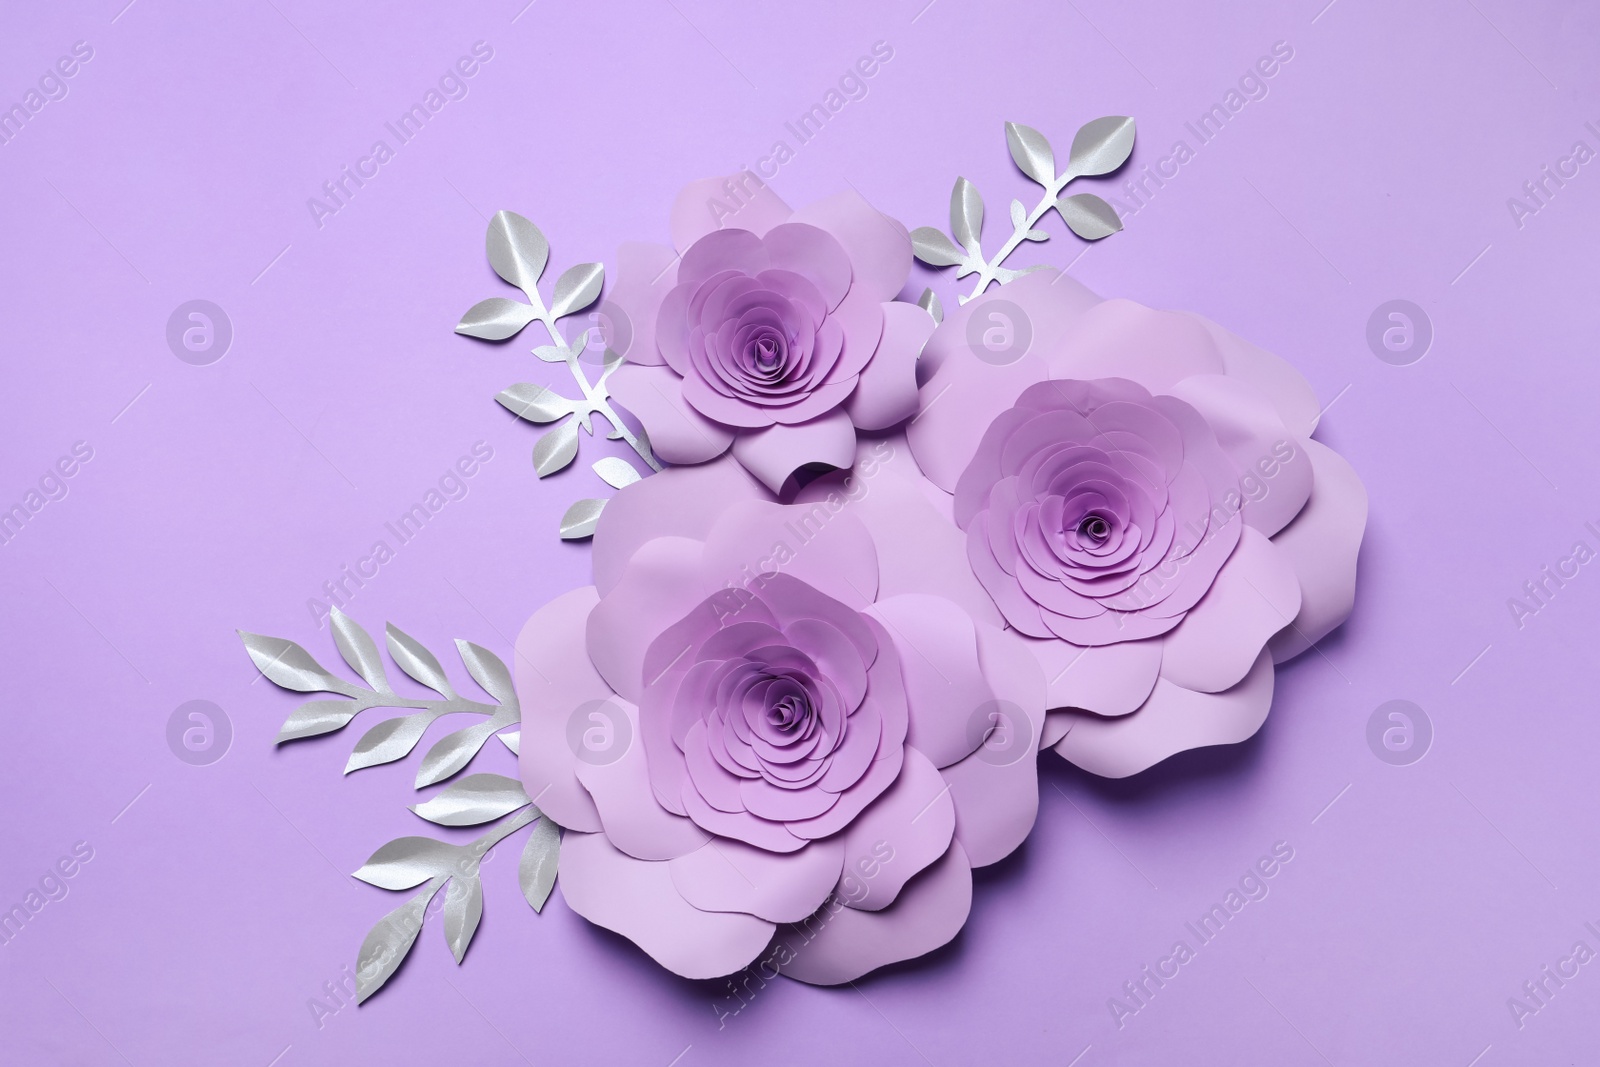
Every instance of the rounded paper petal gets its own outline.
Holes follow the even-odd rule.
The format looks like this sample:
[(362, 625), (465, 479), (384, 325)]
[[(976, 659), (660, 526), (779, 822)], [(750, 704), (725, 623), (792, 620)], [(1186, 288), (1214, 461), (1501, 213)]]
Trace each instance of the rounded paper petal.
[(994, 318), (996, 302), (1003, 301), (1019, 307), (1027, 317), (1027, 328), (1032, 338), (1027, 353), (1041, 355), (1059, 346), (1073, 322), (1087, 310), (1100, 302), (1100, 298), (1069, 275), (1048, 268), (1030, 273), (1003, 286), (990, 288), (976, 299), (947, 310), (946, 317), (926, 347), (922, 359), (927, 375), (942, 370), (948, 361), (969, 362), (988, 367), (977, 359), (968, 334), (992, 325), (1018, 327), (1017, 323)]
[(666, 246), (628, 241), (619, 247), (615, 280), (610, 293), (600, 307), (602, 337), (607, 347), (637, 364), (660, 365), (663, 361), (656, 344), (656, 324), (661, 302), (676, 282), (676, 253)]
[(1273, 545), (1290, 559), (1298, 577), (1302, 596), (1302, 608), (1290, 626), (1279, 632), (1270, 645), (1274, 660), (1280, 663), (1304, 652), (1348, 617), (1354, 602), (1357, 557), (1367, 518), (1367, 494), (1358, 476), (1346, 460), (1316, 440), (1304, 442), (1316, 473), (1311, 498), (1297, 519), (1273, 539)]
[(726, 452), (734, 436), (730, 429), (703, 416), (683, 399), (683, 379), (668, 368), (624, 365), (613, 372), (607, 383), (612, 398), (640, 421), (649, 437), (652, 450), (660, 459), (677, 464), (697, 464), (706, 462)]
[(1310, 385), (1299, 371), (1283, 359), (1242, 339), (1220, 326), (1198, 315), (1183, 313), (1199, 322), (1206, 328), (1222, 357), (1227, 374), (1256, 388), (1273, 404), (1289, 431), (1296, 437), (1308, 438), (1316, 427), (1322, 407)]
[(1144, 705), (1134, 714), (1117, 718), (1103, 718), (1079, 712), (1067, 712), (1072, 718), (1070, 730), (1054, 748), (1062, 756), (1090, 773), (1116, 778), (1133, 775), (1180, 751), (1205, 746), (1235, 743), (1252, 737), (1268, 715), (1274, 686), (1274, 671), (1270, 653), (1263, 651), (1243, 680), (1233, 688), (1218, 694), (1198, 693), (1161, 679)]
[(728, 975), (748, 965), (769, 944), (775, 925), (747, 914), (703, 911), (687, 903), (674, 886), (669, 863), (637, 860), (615, 849), (602, 834), (565, 833), (562, 840), (560, 882), (563, 898), (580, 916), (627, 937), (663, 966), (684, 977), (700, 979)]
[(1047, 353), (1051, 378), (1087, 380), (1118, 377), (1138, 383), (1153, 393), (1168, 393), (1178, 382), (1197, 374), (1221, 374), (1225, 369), (1222, 357), (1205, 326), (1179, 313), (1152, 310), (1130, 300), (1114, 299), (1096, 304), (1075, 320), (1063, 345)]
[(868, 612), (884, 623), (900, 656), (910, 714), (907, 744), (914, 745), (938, 767), (948, 766), (972, 753), (978, 744), (969, 729), (974, 718), (995, 699), (978, 659), (976, 634), (971, 619), (956, 606), (940, 598), (916, 593), (881, 599)]
[(932, 318), (919, 306), (898, 302), (883, 303), (884, 327), (876, 352), (861, 373), (856, 389), (847, 402), (846, 407), (855, 425), (864, 430), (883, 430), (916, 414), (918, 403), (916, 364), (923, 347), (935, 328)]
[(706, 539), (705, 558), (722, 585), (733, 584), (750, 588), (761, 585), (761, 576), (779, 572), (859, 611), (869, 606), (878, 590), (877, 549), (861, 520), (847, 511), (830, 511), (824, 503), (802, 509), (754, 499), (724, 508)]
[(907, 748), (899, 779), (854, 821), (843, 834), (843, 866), (835, 893), (851, 908), (877, 912), (892, 903), (910, 879), (946, 853), (955, 830), (955, 812), (948, 785), (929, 759), (914, 748)]
[(852, 287), (879, 301), (893, 300), (904, 286), (909, 275), (912, 259), (909, 235), (902, 224), (879, 211), (853, 191), (847, 191), (814, 203), (794, 213), (790, 221), (807, 223), (827, 231), (844, 247), (852, 263), (854, 276)]
[(844, 842), (839, 837), (810, 843), (798, 851), (785, 854), (769, 852), (728, 838), (712, 838), (701, 847), (669, 863), (674, 885), (685, 900), (703, 911), (747, 913), (772, 922), (797, 922), (814, 913), (824, 902), (838, 880), (844, 853)]
[(679, 192), (671, 212), (671, 231), (673, 242), (680, 253), (685, 252), (702, 237), (723, 228), (735, 228), (749, 231), (759, 236), (788, 219), (793, 212), (770, 187), (747, 171), (727, 178), (702, 179), (690, 183)]
[(566, 738), (569, 715), (586, 702), (614, 698), (614, 693), (593, 667), (584, 645), (585, 622), (599, 599), (594, 587), (583, 587), (556, 598), (533, 615), (519, 633), (514, 661), (515, 684), (523, 711), (519, 765), (523, 788), (560, 826), (593, 833), (601, 828), (600, 814), (576, 775), (578, 761)]
[(1232, 687), (1249, 671), (1268, 640), (1292, 621), (1301, 609), (1301, 590), (1289, 556), (1256, 530), (1246, 527), (1235, 551), (1219, 573), (1209, 592), (1163, 642), (1162, 677), (1184, 688), (1213, 694)]
[(794, 979), (814, 985), (835, 985), (850, 982), (881, 966), (923, 955), (949, 942), (960, 931), (970, 910), (972, 894), (971, 868), (960, 842), (953, 842), (944, 857), (910, 882), (892, 905), (876, 913), (848, 907), (836, 899), (802, 923), (782, 928), (775, 949), (780, 971)]
[(606, 762), (577, 762), (575, 775), (592, 796), (608, 839), (616, 848), (640, 860), (670, 860), (700, 848), (709, 837), (688, 819), (664, 810), (654, 796), (646, 763), (645, 746), (641, 734), (638, 708), (619, 698), (612, 703), (627, 718), (629, 743), (621, 754), (608, 753)]
[(776, 495), (790, 475), (803, 466), (817, 464), (840, 468), (850, 466), (855, 450), (855, 428), (848, 415), (842, 411), (835, 410), (809, 422), (793, 425), (774, 424), (766, 429), (740, 433), (733, 441), (733, 456)]
[(1047, 680), (1049, 708), (1077, 708), (1105, 716), (1125, 715), (1137, 710), (1148, 698), (1160, 674), (1163, 652), (1161, 638), (1099, 646), (1079, 646), (1057, 639), (1023, 639), (1039, 663)]
[(637, 704), (646, 682), (642, 670), (646, 650), (666, 626), (682, 618), (719, 587), (702, 564), (704, 544), (679, 537), (662, 537), (646, 543), (633, 556), (614, 588), (588, 614), (586, 648), (601, 677), (623, 698)]

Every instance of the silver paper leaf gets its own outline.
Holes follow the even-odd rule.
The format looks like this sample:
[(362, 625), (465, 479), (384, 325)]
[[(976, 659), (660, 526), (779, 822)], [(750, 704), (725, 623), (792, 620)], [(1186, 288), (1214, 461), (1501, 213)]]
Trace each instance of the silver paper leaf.
[(436, 743), (423, 758), (414, 783), (418, 789), (438, 783), (463, 769), (476, 755), (491, 735), (518, 721), (520, 716), (518, 707), (514, 704), (504, 704), (487, 720), (446, 735)]
[(477, 825), (495, 820), (531, 802), (517, 779), (490, 773), (480, 773), (468, 776), (452, 784), (424, 803), (412, 805), (410, 809), (419, 816), (439, 825), (452, 826)]
[(1048, 241), (1049, 235), (1046, 231), (1034, 229), (1028, 231), (1023, 234), (1023, 238), (1028, 241), (1037, 242)]
[(345, 662), (362, 677), (373, 690), (380, 693), (391, 692), (381, 657), (375, 642), (365, 630), (337, 607), (331, 609), (331, 627), (336, 645)]
[(536, 473), (541, 479), (564, 468), (572, 462), (577, 453), (579, 428), (576, 422), (569, 420), (541, 436), (535, 444), (533, 451), (533, 461)]
[(1102, 175), (1115, 170), (1126, 161), (1134, 145), (1136, 131), (1134, 119), (1124, 116), (1106, 116), (1087, 123), (1079, 129), (1073, 140), (1068, 170), (1073, 177)]
[(578, 403), (544, 386), (532, 383), (516, 383), (497, 394), (495, 398), (498, 403), (522, 419), (536, 423), (549, 423), (572, 413), (579, 407)]
[(1026, 226), (1027, 210), (1020, 200), (1012, 199), (1010, 206), (1010, 219), (1014, 229), (1022, 229)]
[(526, 899), (536, 912), (541, 912), (553, 888), (559, 868), (560, 837), (559, 828), (545, 815), (534, 827), (527, 841), (519, 863), (519, 882)]
[(951, 232), (958, 243), (974, 255), (979, 252), (984, 209), (982, 198), (973, 184), (963, 177), (958, 177), (952, 191), (950, 208)]
[(604, 457), (593, 464), (594, 472), (610, 486), (619, 490), (641, 480), (641, 476), (635, 468), (625, 460), (618, 457)]
[(402, 759), (411, 752), (431, 724), (438, 716), (432, 712), (424, 711), (383, 721), (370, 728), (359, 740), (347, 761), (345, 773)]
[(1005, 128), (1008, 148), (1015, 163), (1024, 174), (1042, 185), (1050, 187), (1056, 179), (1053, 150), (1045, 136), (1028, 126), (1007, 122)]
[(941, 300), (931, 288), (926, 288), (917, 302), (918, 306), (927, 311), (937, 324), (944, 320), (944, 311)]
[(443, 927), (447, 942), (458, 965), (460, 964), (481, 920), (483, 900), (481, 880), (475, 869), (471, 876), (458, 876), (452, 879), (447, 891), (443, 911)]
[(496, 735), (509, 750), (515, 755), (520, 756), (520, 730), (504, 732)]
[(513, 336), (537, 317), (531, 305), (501, 297), (492, 297), (479, 302), (471, 307), (462, 317), (455, 328), (456, 333), (492, 341), (504, 340)]
[(429, 886), (380, 920), (365, 938), (359, 952), (356, 971), (358, 1004), (363, 1002), (386, 983), (410, 951), (423, 924), (426, 908), (442, 884), (442, 880)]
[(351, 687), (322, 668), (308, 652), (296, 643), (282, 639), (238, 631), (249, 655), (259, 671), (278, 686), (298, 692), (349, 692)]
[(1121, 230), (1122, 225), (1114, 209), (1104, 200), (1093, 194), (1083, 193), (1059, 199), (1056, 206), (1063, 219), (1075, 234), (1087, 240), (1098, 240)]
[(563, 516), (560, 526), (560, 537), (564, 540), (578, 540), (593, 536), (607, 500), (590, 498), (580, 500), (571, 505)]
[(940, 267), (961, 264), (966, 258), (966, 254), (959, 248), (942, 232), (932, 227), (923, 226), (913, 230), (910, 235), (914, 254), (917, 259), (932, 266)]
[(375, 851), (365, 864), (354, 873), (354, 877), (384, 889), (395, 890), (409, 889), (434, 877), (451, 874), (462, 860), (464, 853), (461, 848), (435, 839), (417, 836), (407, 836), (388, 842)]
[(457, 649), (468, 671), (476, 682), (501, 705), (516, 706), (517, 700), (511, 673), (500, 658), (486, 649), (473, 643), (456, 639)]
[(534, 347), (534, 354), (543, 361), (554, 363), (562, 363), (567, 361), (570, 351), (566, 346), (544, 345)]
[(488, 226), (486, 242), (488, 259), (496, 273), (507, 282), (518, 287), (534, 299), (536, 284), (547, 263), (549, 248), (547, 239), (533, 223), (521, 215), (503, 210), (496, 213)]
[(292, 740), (321, 735), (341, 729), (350, 722), (362, 706), (355, 700), (333, 699), (309, 701), (297, 708), (284, 723), (276, 739), (277, 744)]
[(603, 266), (598, 263), (588, 263), (574, 266), (565, 271), (556, 282), (551, 307), (551, 318), (560, 318), (588, 307), (599, 296), (604, 280)]
[(390, 655), (406, 674), (416, 681), (440, 694), (447, 699), (453, 699), (456, 694), (437, 659), (424, 646), (391, 624), (386, 625), (386, 639)]

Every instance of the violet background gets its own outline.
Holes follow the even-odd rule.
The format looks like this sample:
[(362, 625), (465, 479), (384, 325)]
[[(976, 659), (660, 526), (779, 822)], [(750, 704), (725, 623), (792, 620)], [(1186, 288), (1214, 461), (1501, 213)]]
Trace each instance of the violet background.
[[(987, 3), (950, 0), (753, 7), (728, 0), (413, 4), (76, 0), (0, 12), (0, 101), (10, 104), (79, 39), (94, 57), (0, 155), (1, 506), (10, 507), (79, 439), (95, 456), (1, 553), (0, 908), (18, 903), (55, 860), (86, 840), (95, 856), (0, 953), (0, 1061), (21, 1064), (425, 1064), (467, 1050), (478, 1063), (993, 1062), (1036, 1064), (1551, 1064), (1589, 1061), (1600, 1029), (1600, 963), (1590, 963), (1519, 1030), (1505, 1002), (1599, 924), (1594, 642), (1600, 574), (1591, 564), (1519, 630), (1506, 603), (1600, 519), (1595, 353), (1600, 162), (1590, 163), (1519, 229), (1506, 201), (1600, 122), (1600, 12), (1574, 3), (1499, 0)], [(297, 699), (256, 678), (233, 629), (290, 637), (337, 664), (305, 605), (480, 439), (495, 457), (349, 605), (372, 631), (391, 619), (442, 655), (462, 636), (502, 653), (536, 606), (587, 580), (588, 549), (555, 540), (567, 504), (606, 492), (588, 462), (623, 450), (588, 438), (573, 469), (540, 485), (528, 457), (537, 432), (491, 402), (511, 381), (561, 382), (518, 341), (496, 348), (451, 335), (460, 312), (503, 287), (483, 257), (485, 217), (503, 206), (533, 218), (552, 239), (552, 268), (613, 256), (623, 239), (667, 240), (667, 207), (684, 181), (753, 164), (879, 39), (895, 56), (773, 182), (797, 206), (850, 185), (910, 226), (943, 223), (954, 176), (975, 180), (995, 221), (1027, 186), (1004, 151), (1003, 120), (1033, 124), (1064, 150), (1078, 124), (1106, 113), (1135, 115), (1141, 132), (1130, 172), (1156, 160), (1278, 40), (1295, 58), (1114, 237), (1087, 249), (1053, 220), (1037, 261), (1065, 265), (1096, 292), (1202, 313), (1296, 363), (1331, 407), (1319, 436), (1352, 460), (1372, 495), (1357, 606), (1347, 626), (1280, 673), (1272, 717), (1250, 743), (1181, 756), (1127, 782), (1103, 782), (1046, 758), (1038, 827), (1019, 855), (980, 876), (968, 927), (950, 948), (837, 990), (776, 981), (734, 1016), (725, 983), (682, 982), (554, 901), (535, 917), (515, 889), (515, 849), (485, 864), (486, 917), (463, 966), (454, 966), (433, 919), (401, 973), (375, 999), (318, 1021), (307, 1004), (352, 961), (367, 927), (402, 899), (347, 877), (384, 840), (430, 829), (405, 810), (417, 759), (340, 778), (356, 730), (275, 750), (271, 739)], [(305, 205), (479, 39), (495, 52), (454, 101), (319, 230)], [(1279, 840), (1295, 851), (1269, 888), (1119, 1030), (1106, 1005)], [(205, 368), (179, 362), (164, 341), (168, 314), (196, 296), (220, 303), (236, 331), (226, 358)], [(1437, 334), (1420, 363), (1391, 367), (1367, 348), (1367, 316), (1393, 297), (1420, 303)], [(1437, 735), (1420, 763), (1390, 767), (1367, 748), (1367, 717), (1395, 697), (1423, 706)], [(225, 708), (234, 738), (220, 762), (190, 767), (167, 748), (168, 716), (196, 697)], [(492, 742), (475, 767), (510, 773), (514, 762)]]

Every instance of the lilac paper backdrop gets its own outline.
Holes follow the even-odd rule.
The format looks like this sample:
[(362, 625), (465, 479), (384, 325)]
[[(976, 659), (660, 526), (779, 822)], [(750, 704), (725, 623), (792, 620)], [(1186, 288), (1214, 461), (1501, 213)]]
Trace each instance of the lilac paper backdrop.
[[(1545, 980), (1579, 940), (1600, 950), (1593, 714), (1600, 578), (1583, 566), (1517, 620), (1507, 603), (1580, 542), (1600, 548), (1595, 418), (1600, 163), (1577, 164), (1572, 146), (1600, 148), (1600, 18), (1591, 7), (1548, 0), (795, 4), (761, 13), (726, 0), (581, 4), (523, 0), (409, 6), (180, 0), (13, 5), (0, 17), (0, 104), (19, 100), (80, 41), (93, 51), (0, 151), (5, 420), (0, 424), (0, 508), (22, 502), (61, 457), (93, 453), (1, 549), (4, 742), (0, 744), (0, 907), (20, 903), (59, 859), (92, 852), (52, 900), (0, 949), (0, 1059), (8, 1063), (418, 1064), (468, 1048), (482, 1062), (1581, 1063), (1594, 1055), (1600, 962)], [(1019, 855), (981, 876), (967, 931), (933, 958), (873, 976), (856, 989), (779, 983), (733, 999), (724, 984), (682, 982), (571, 913), (558, 893), (541, 918), (520, 901), (512, 854), (486, 864), (486, 916), (460, 969), (431, 921), (412, 959), (380, 996), (319, 1018), (309, 1004), (352, 963), (362, 934), (397, 899), (347, 876), (383, 841), (421, 826), (403, 804), (416, 761), (339, 778), (351, 737), (273, 749), (292, 697), (257, 679), (233, 633), (239, 627), (299, 640), (332, 655), (306, 603), (382, 538), (396, 553), (349, 603), (369, 627), (393, 620), (437, 649), (453, 636), (506, 651), (521, 622), (544, 600), (587, 580), (587, 552), (553, 532), (567, 503), (606, 490), (583, 463), (538, 485), (528, 458), (535, 434), (490, 398), (516, 380), (556, 381), (519, 343), (495, 349), (450, 332), (473, 301), (498, 290), (483, 255), (485, 217), (500, 207), (533, 217), (550, 236), (559, 263), (612, 258), (623, 239), (664, 240), (671, 196), (685, 180), (756, 165), (785, 140), (795, 151), (774, 179), (796, 205), (851, 184), (909, 226), (943, 221), (951, 180), (973, 178), (993, 204), (1022, 191), (1003, 146), (1002, 121), (1031, 123), (1063, 145), (1080, 122), (1104, 114), (1136, 115), (1140, 147), (1118, 183), (1127, 232), (1090, 248), (1060, 234), (1037, 252), (1103, 294), (1196, 311), (1293, 360), (1331, 406), (1321, 435), (1356, 466), (1373, 500), (1354, 617), (1280, 676), (1275, 709), (1261, 735), (1234, 749), (1189, 753), (1131, 781), (1107, 783), (1045, 761), (1039, 828)], [(479, 40), (493, 51), (466, 87), (334, 214), (316, 220), (306, 205)], [(1275, 843), (1294, 850), (1256, 900), (1120, 1025), (1108, 1007)], [(1380, 761), (1366, 739), (1373, 709), (1392, 698), (1415, 701), (1433, 724), (1431, 749), (1419, 763)], [(224, 308), (234, 334), (226, 356), (206, 367), (180, 361), (165, 330), (174, 309), (198, 297)], [(1374, 309), (1395, 298), (1419, 304), (1434, 327), (1427, 357), (1406, 367), (1375, 356), (1366, 338)], [(894, 49), (861, 97), (801, 146), (787, 124), (879, 40)], [(169, 747), (167, 723), (181, 703), (215, 701), (232, 724), (225, 755), (190, 766)], [(386, 529), (477, 444), (494, 456), (403, 546)], [(1187, 127), (1285, 41), (1293, 56), (1209, 143)], [(1157, 172), (1180, 139), (1193, 155), (1135, 201), (1120, 180)], [(1506, 1002), (1544, 979), (1543, 1007), (1519, 1021)]]

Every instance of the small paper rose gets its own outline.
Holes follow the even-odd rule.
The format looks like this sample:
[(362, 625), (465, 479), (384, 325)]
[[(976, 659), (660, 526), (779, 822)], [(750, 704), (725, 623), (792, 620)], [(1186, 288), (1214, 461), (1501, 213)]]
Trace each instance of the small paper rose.
[(629, 361), (611, 379), (611, 394), (641, 421), (658, 455), (672, 464), (697, 464), (731, 451), (734, 457), (774, 493), (803, 465), (847, 466), (853, 455), (857, 429), (878, 430), (900, 423), (916, 410), (915, 361), (934, 324), (918, 307), (893, 301), (907, 280), (912, 252), (907, 231), (851, 191), (794, 212), (748, 172), (734, 180), (694, 182), (679, 195), (671, 220), (678, 256), (663, 247), (629, 244), (619, 254), (618, 279), (605, 324), (607, 344)]
[[(1131, 775), (1181, 750), (1244, 740), (1258, 730), (1271, 705), (1275, 664), (1303, 652), (1343, 621), (1353, 606), (1356, 559), (1366, 519), (1366, 492), (1347, 462), (1311, 437), (1321, 411), (1309, 386), (1288, 364), (1196, 316), (1150, 310), (1125, 300), (1102, 301), (1070, 279), (1049, 271), (1027, 276), (950, 314), (927, 344), (923, 410), (907, 427), (908, 443), (919, 467), (946, 497), (972, 572), (1010, 627), (1025, 636), (1051, 685), (1044, 743), (1083, 768), (1107, 776)], [(991, 330), (1009, 346), (986, 346)]]
[(972, 893), (970, 871), (1011, 853), (1031, 829), (1037, 807), (1036, 750), (1044, 722), (1045, 680), (1019, 637), (935, 593), (895, 593), (881, 583), (880, 556), (898, 550), (877, 540), (900, 532), (856, 515), (859, 488), (789, 506), (772, 503), (736, 462), (670, 469), (620, 491), (601, 518), (594, 545), (595, 586), (567, 594), (538, 611), (517, 639), (517, 681), (524, 709), (520, 759), (525, 791), (567, 831), (562, 846), (561, 892), (576, 912), (631, 939), (664, 966), (686, 977), (715, 977), (757, 964), (818, 985), (847, 982), (877, 967), (926, 953), (950, 940), (964, 924)]

